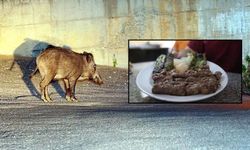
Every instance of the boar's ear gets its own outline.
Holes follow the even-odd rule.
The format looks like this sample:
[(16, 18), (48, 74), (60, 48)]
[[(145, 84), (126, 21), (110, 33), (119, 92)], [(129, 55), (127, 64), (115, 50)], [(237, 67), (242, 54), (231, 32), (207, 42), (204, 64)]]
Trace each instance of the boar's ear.
[(86, 56), (86, 59), (89, 64), (93, 59), (93, 55), (90, 53), (84, 51), (83, 54), (84, 55)]
[(86, 58), (88, 63), (91, 63), (89, 62), (93, 61), (93, 55), (91, 53), (87, 53), (87, 58)]
[(87, 62), (90, 63), (91, 59), (87, 53), (86, 58)]

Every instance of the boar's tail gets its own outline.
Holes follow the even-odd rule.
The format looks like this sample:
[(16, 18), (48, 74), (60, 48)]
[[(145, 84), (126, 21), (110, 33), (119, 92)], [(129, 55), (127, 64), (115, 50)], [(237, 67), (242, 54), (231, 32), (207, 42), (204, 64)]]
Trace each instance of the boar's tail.
[(34, 71), (29, 75), (29, 78), (31, 78), (37, 73), (38, 69), (38, 67), (36, 67)]

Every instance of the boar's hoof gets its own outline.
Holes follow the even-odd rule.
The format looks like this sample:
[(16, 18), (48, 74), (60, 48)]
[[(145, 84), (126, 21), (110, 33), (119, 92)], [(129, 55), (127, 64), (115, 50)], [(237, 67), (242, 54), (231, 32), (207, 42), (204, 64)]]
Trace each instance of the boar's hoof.
[(71, 97), (66, 97), (66, 99), (68, 102), (72, 102), (70, 98)]
[(66, 100), (69, 102), (73, 102), (73, 100), (68, 96), (66, 96)]
[(43, 101), (47, 103), (48, 102), (52, 102), (51, 98), (48, 96), (47, 95), (47, 99), (45, 95), (44, 97), (42, 94), (41, 98)]
[(74, 97), (72, 97), (66, 96), (66, 100), (69, 102), (78, 102), (78, 100)]
[(42, 97), (42, 100), (47, 103), (48, 102), (52, 102), (52, 100), (51, 99), (47, 99), (44, 97)]
[(70, 99), (74, 102), (78, 102), (78, 100), (74, 97), (73, 97)]

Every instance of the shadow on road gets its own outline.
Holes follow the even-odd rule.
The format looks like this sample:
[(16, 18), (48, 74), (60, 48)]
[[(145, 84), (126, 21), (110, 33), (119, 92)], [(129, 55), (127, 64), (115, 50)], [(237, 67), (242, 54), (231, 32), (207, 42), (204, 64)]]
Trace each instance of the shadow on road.
[[(158, 117), (156, 118), (175, 116), (195, 116), (199, 117), (206, 116), (216, 116), (218, 117), (227, 115), (232, 113), (236, 114), (241, 111), (245, 112), (249, 111), (250, 107), (250, 100), (246, 100), (241, 104), (219, 104), (221, 105), (215, 104), (159, 104), (145, 104), (147, 105), (139, 104), (135, 104), (117, 103), (109, 105), (97, 104), (93, 103), (90, 105), (87, 103), (78, 103), (69, 105), (68, 103), (64, 104), (56, 105), (58, 104), (52, 105), (41, 105), (34, 109), (47, 110), (49, 109), (47, 108), (53, 106), (54, 109), (56, 109), (57, 113), (62, 114), (62, 113), (69, 114), (76, 114), (80, 116), (84, 116), (88, 113), (99, 113), (104, 114), (102, 113), (117, 114), (122, 114), (126, 113), (137, 114), (138, 117), (143, 118), (149, 118), (147, 117), (153, 118)], [(32, 109), (34, 108), (29, 108)]]
[[(39, 98), (40, 98), (40, 94), (29, 77), (29, 76), (33, 71), (36, 67), (36, 57), (44, 50), (50, 45), (49, 43), (37, 40), (26, 38), (23, 43), (16, 48), (14, 52), (14, 58), (12, 63), (9, 69), (10, 69), (11, 71), (16, 63), (19, 67), (22, 73), (22, 79), (29, 90), (31, 95), (36, 97)], [(53, 82), (52, 85), (60, 95), (62, 97), (64, 97), (64, 92), (58, 82)], [(16, 97), (17, 99), (21, 97), (25, 97), (28, 95), (24, 95)]]

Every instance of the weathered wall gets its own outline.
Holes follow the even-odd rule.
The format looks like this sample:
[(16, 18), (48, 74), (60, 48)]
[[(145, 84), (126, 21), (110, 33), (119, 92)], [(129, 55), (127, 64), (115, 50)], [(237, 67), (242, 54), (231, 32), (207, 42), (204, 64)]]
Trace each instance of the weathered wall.
[[(118, 58), (118, 67), (127, 67), (127, 39), (135, 39), (142, 38), (147, 39), (154, 38), (158, 39), (163, 38), (219, 38), (217, 39), (232, 38), (243, 39), (244, 47), (244, 53), (247, 53), (250, 47), (250, 0), (149, 0), (0, 0), (0, 54), (13, 54), (18, 47), (28, 39), (43, 41), (58, 45), (67, 45), (79, 52), (86, 50), (94, 53), (98, 64), (112, 65), (113, 53)], [(23, 51), (22, 55), (29, 55), (27, 51)]]

